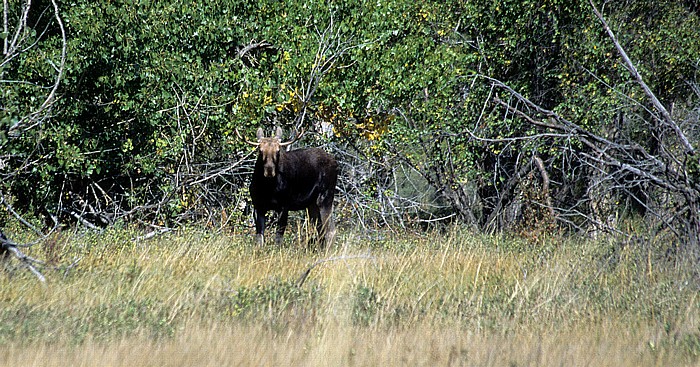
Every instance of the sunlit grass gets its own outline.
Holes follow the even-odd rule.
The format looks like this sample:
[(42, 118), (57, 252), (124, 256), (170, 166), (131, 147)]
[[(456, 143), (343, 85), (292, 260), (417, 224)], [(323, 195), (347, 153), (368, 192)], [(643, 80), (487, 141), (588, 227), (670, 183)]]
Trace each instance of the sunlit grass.
[[(65, 235), (55, 240), (61, 251), (55, 270), (43, 269), (48, 280), (45, 286), (19, 267), (0, 277), (0, 364), (32, 366), (71, 365), (424, 365), (429, 364), (450, 365), (691, 365), (700, 361), (700, 316), (699, 281), (694, 264), (664, 257), (649, 246), (621, 246), (614, 240), (588, 241), (554, 237), (535, 243), (503, 236), (485, 236), (458, 228), (445, 232), (368, 235), (349, 231), (341, 233), (335, 246), (325, 251), (311, 251), (293, 239), (280, 249), (272, 245), (257, 248), (248, 237), (188, 230), (145, 241), (131, 240), (137, 236), (127, 229), (114, 229), (102, 234)], [(313, 263), (325, 259), (311, 270), (300, 287), (301, 276)], [(33, 254), (42, 257), (41, 247)]]

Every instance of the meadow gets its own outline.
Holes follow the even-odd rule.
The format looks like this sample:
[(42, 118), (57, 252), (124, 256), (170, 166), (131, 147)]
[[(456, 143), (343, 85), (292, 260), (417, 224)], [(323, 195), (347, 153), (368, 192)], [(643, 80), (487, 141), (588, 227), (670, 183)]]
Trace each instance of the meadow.
[(217, 366), (226, 365), (281, 366), (377, 366), (381, 365), (504, 366), (679, 366), (700, 364), (700, 279), (696, 257), (673, 254), (655, 241), (608, 238), (594, 240), (553, 235), (530, 240), (504, 235), (484, 235), (459, 227), (440, 232), (341, 231), (333, 247), (323, 251), (311, 251), (291, 237), (283, 247), (254, 245), (251, 236), (187, 229), (140, 241), (136, 230), (116, 228), (101, 232), (59, 234), (28, 252), (50, 263), (42, 269), (48, 281), (44, 285), (15, 262), (6, 262), (0, 281), (0, 366)]

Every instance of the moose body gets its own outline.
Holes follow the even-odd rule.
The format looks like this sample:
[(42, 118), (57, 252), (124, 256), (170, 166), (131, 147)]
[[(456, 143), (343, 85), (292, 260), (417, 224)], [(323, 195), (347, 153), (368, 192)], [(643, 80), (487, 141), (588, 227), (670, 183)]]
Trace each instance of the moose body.
[(254, 209), (256, 236), (259, 243), (264, 243), (265, 218), (267, 211), (274, 211), (280, 213), (276, 235), (276, 242), (281, 243), (288, 221), (288, 211), (307, 210), (311, 222), (316, 226), (318, 233), (322, 238), (322, 246), (331, 243), (335, 230), (332, 214), (338, 165), (334, 157), (323, 150), (318, 148), (299, 149), (286, 152), (281, 148), (290, 144), (280, 142), (282, 131), (278, 127), (275, 137), (265, 137), (262, 128), (257, 131), (258, 143), (250, 143), (258, 146), (258, 155), (255, 165), (250, 187), (250, 193)]

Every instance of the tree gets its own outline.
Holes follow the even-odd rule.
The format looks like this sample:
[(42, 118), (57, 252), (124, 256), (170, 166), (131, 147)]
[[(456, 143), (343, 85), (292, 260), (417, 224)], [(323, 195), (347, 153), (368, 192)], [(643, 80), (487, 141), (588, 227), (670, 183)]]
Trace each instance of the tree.
[[(495, 91), (492, 100), (498, 108), (499, 113), (524, 123), (530, 129), (510, 134), (506, 137), (487, 137), (491, 133), (483, 128), (470, 132), (472, 137), (486, 144), (504, 145), (525, 142), (557, 147), (562, 153), (557, 156), (550, 155), (545, 164), (540, 164), (540, 171), (555, 173), (562, 169), (572, 171), (571, 176), (583, 186), (579, 188), (561, 179), (552, 195), (536, 204), (552, 209), (551, 213), (555, 218), (582, 229), (591, 224), (595, 227), (616, 230), (615, 223), (610, 221), (610, 216), (625, 215), (614, 202), (629, 198), (641, 214), (662, 234), (666, 231), (676, 240), (672, 242), (697, 249), (700, 236), (699, 198), (700, 188), (697, 172), (698, 161), (693, 141), (697, 142), (697, 113), (691, 114), (684, 123), (678, 123), (646, 82), (599, 10), (591, 1), (590, 6), (601, 24), (631, 81), (638, 86), (630, 91), (629, 84), (622, 87), (601, 83), (612, 97), (605, 98), (604, 103), (614, 103), (617, 96), (629, 102), (617, 108), (617, 126), (605, 121), (598, 124), (588, 124), (586, 119), (574, 121), (564, 116), (568, 109), (549, 110), (500, 81), (489, 77), (483, 77)], [(542, 185), (549, 192), (550, 181), (547, 174), (542, 173)], [(595, 75), (598, 82), (605, 80), (607, 76)], [(638, 90), (641, 98), (632, 98)], [(563, 158), (559, 164), (552, 157)], [(524, 176), (519, 173), (514, 176), (521, 180)], [(639, 114), (641, 109), (643, 117), (631, 117)], [(555, 177), (565, 177), (564, 173)]]
[(31, 172), (42, 160), (41, 143), (54, 115), (58, 89), (63, 81), (66, 65), (67, 40), (65, 27), (56, 1), (34, 6), (31, 1), (8, 2), (4, 0), (1, 37), (3, 54), (0, 63), (0, 85), (3, 85), (0, 103), (0, 199), (7, 207), (9, 211), (16, 214), (10, 207), (11, 193), (37, 189), (33, 183), (23, 181), (21, 177)]

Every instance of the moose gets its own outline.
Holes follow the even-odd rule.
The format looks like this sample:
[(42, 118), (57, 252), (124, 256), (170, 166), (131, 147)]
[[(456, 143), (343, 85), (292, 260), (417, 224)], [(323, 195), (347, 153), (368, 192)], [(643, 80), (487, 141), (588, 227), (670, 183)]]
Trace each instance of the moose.
[(265, 216), (268, 211), (274, 211), (279, 213), (278, 226), (275, 240), (276, 244), (281, 244), (288, 221), (288, 212), (306, 209), (310, 220), (318, 232), (321, 247), (330, 244), (335, 234), (335, 227), (332, 217), (333, 203), (337, 178), (338, 165), (334, 157), (320, 148), (307, 148), (288, 151), (284, 148), (297, 141), (303, 133), (298, 134), (291, 142), (281, 142), (283, 131), (278, 126), (273, 137), (265, 137), (262, 127), (257, 130), (257, 143), (244, 139), (247, 143), (258, 147), (258, 153), (249, 190), (253, 204), (256, 233), (256, 239), (259, 244), (264, 244)]

